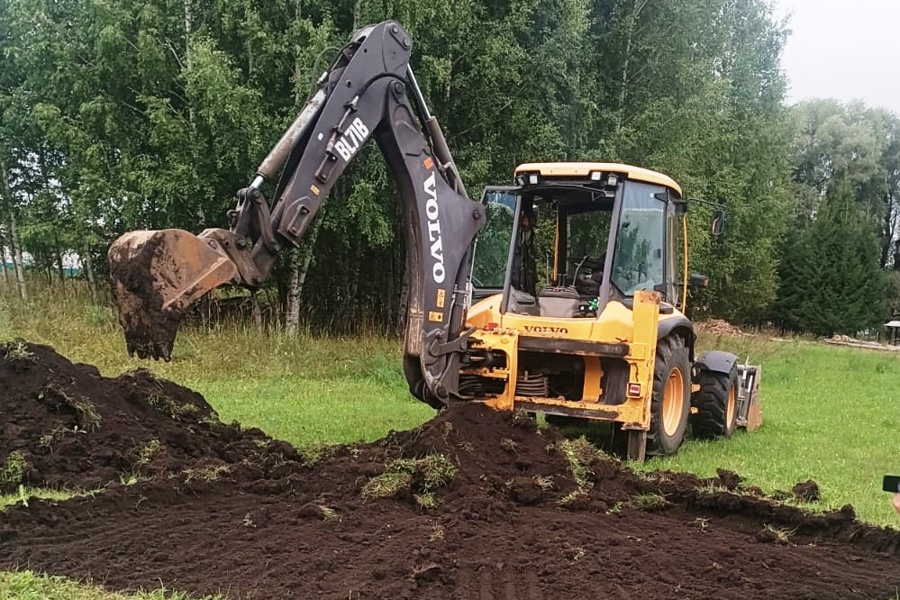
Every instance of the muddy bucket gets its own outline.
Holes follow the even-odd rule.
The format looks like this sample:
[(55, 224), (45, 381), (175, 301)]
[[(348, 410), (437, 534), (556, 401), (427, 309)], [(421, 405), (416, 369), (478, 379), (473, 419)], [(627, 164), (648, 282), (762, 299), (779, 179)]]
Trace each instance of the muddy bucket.
[(128, 352), (141, 358), (170, 359), (176, 333), (185, 310), (205, 293), (223, 284), (239, 280), (237, 267), (220, 248), (218, 242), (177, 229), (128, 232), (117, 239), (108, 252), (113, 300), (117, 309), (119, 321), (124, 329)]

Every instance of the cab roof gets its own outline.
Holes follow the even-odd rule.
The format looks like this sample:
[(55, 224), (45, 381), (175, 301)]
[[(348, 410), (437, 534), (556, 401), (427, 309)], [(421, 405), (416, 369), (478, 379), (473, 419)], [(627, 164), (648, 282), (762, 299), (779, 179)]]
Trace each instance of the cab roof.
[(648, 169), (621, 163), (587, 162), (548, 162), (544, 163), (526, 163), (518, 166), (514, 174), (539, 172), (542, 177), (583, 177), (587, 179), (592, 171), (619, 173), (625, 174), (630, 179), (665, 186), (670, 188), (677, 192), (679, 196), (683, 195), (681, 187), (670, 177), (661, 173)]

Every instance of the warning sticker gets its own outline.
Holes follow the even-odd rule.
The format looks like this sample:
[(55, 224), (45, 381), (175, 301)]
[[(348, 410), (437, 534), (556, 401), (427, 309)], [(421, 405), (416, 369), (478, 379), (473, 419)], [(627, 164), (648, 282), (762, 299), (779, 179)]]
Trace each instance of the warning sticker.
[(438, 308), (444, 308), (445, 304), (445, 290), (440, 288), (437, 292), (437, 300), (436, 304)]
[(443, 322), (443, 313), (436, 311), (429, 311), (428, 316), (428, 320), (434, 322)]

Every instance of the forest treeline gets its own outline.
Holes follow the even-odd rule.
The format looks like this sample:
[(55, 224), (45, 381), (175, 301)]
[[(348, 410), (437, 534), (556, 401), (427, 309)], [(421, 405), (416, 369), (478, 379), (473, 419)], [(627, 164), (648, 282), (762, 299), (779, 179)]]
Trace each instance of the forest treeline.
[[(177, 227), (195, 231), (223, 225), (235, 191), (249, 182), (259, 161), (303, 106), (317, 78), (357, 27), (389, 18), (400, 20), (414, 36), (413, 66), (431, 109), (440, 118), (469, 190), (511, 182), (514, 167), (521, 162), (557, 160), (624, 161), (660, 170), (680, 181), (688, 196), (727, 205), (726, 235), (711, 237), (702, 204), (692, 215), (691, 270), (709, 275), (711, 285), (696, 300), (705, 312), (741, 323), (769, 323), (818, 334), (853, 333), (876, 326), (891, 315), (900, 294), (895, 275), (900, 169), (900, 120), (889, 111), (822, 100), (785, 107), (786, 82), (779, 63), (789, 24), (777, 21), (767, 0), (452, 0), (429, 3), (401, 0), (0, 0), (0, 246), (17, 266), (25, 253), (33, 258), (28, 271), (1, 271), (9, 285), (32, 276), (61, 280), (66, 256), (78, 256), (89, 281), (103, 281), (107, 245), (129, 229)], [(284, 257), (268, 292), (280, 319), (295, 327), (298, 320), (346, 333), (363, 323), (395, 328), (400, 319), (404, 277), (400, 209), (394, 188), (375, 146), (364, 151), (337, 185), (304, 247)]]

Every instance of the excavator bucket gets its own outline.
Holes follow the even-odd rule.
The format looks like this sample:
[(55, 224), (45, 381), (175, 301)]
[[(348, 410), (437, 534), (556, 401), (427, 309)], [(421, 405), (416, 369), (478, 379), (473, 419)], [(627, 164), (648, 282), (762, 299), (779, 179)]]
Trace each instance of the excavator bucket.
[(737, 426), (745, 428), (749, 432), (756, 430), (762, 425), (762, 414), (759, 397), (759, 384), (761, 377), (761, 366), (738, 365), (739, 392), (738, 405)]
[(135, 231), (124, 234), (112, 244), (108, 254), (113, 300), (118, 312), (119, 321), (124, 329), (128, 353), (139, 357), (169, 360), (177, 331), (185, 310), (205, 293), (238, 277), (238, 268), (221, 249), (216, 241), (178, 229), (167, 229), (155, 231)]

